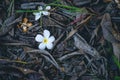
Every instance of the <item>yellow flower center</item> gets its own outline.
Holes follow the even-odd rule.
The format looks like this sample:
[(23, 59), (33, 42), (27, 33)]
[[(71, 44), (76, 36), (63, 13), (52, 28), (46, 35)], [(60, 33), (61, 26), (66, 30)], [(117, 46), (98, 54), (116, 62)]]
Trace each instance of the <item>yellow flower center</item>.
[(44, 38), (43, 41), (44, 44), (47, 44), (48, 43), (48, 39), (46, 38)]

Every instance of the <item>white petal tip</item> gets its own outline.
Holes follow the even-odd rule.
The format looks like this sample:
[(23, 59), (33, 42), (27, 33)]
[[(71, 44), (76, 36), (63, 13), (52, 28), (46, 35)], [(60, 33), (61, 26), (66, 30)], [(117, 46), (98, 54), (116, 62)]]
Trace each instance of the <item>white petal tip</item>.
[(37, 36), (36, 34), (35, 41), (39, 42), (42, 42), (43, 38), (43, 36), (39, 34)]
[(51, 9), (51, 6), (45, 6), (47, 7), (44, 9), (49, 10)]
[(55, 37), (53, 36), (52, 35), (49, 39), (50, 42), (54, 42), (55, 41)]
[(41, 43), (40, 44), (38, 47), (39, 49), (44, 50), (46, 46), (45, 44)]
[(44, 7), (40, 6), (39, 5), (38, 10), (43, 10), (43, 8)]
[(46, 16), (51, 14), (49, 13), (51, 12), (46, 11), (42, 11), (42, 14)]
[(43, 30), (45, 31), (43, 33), (44, 37), (49, 38), (50, 34), (51, 33), (47, 30)]
[(35, 16), (35, 20), (36, 20), (40, 19), (41, 15), (37, 16), (39, 15)]
[(46, 45), (49, 50), (53, 48), (53, 44), (51, 43), (50, 43)]

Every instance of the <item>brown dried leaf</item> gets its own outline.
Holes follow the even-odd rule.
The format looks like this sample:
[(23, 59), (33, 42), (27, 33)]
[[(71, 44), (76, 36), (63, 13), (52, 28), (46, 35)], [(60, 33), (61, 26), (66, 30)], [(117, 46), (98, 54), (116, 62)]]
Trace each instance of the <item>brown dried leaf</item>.
[(35, 9), (37, 5), (46, 5), (42, 2), (31, 2), (29, 3), (25, 3), (21, 4), (21, 8), (24, 9)]
[(18, 17), (20, 18), (15, 19), (15, 15), (14, 15), (5, 20), (5, 22), (3, 24), (1, 29), (0, 30), (0, 36), (2, 36), (6, 34), (7, 33), (9, 33), (7, 32), (13, 28), (13, 26), (11, 26), (11, 25), (18, 22), (22, 20), (22, 16)]
[(106, 40), (112, 43), (113, 47), (113, 51), (115, 55), (119, 60), (120, 58), (120, 37), (119, 39), (120, 35), (113, 29), (111, 19), (109, 14), (107, 13), (105, 14), (104, 14), (101, 24), (103, 32), (103, 35)]
[(114, 55), (120, 60), (120, 43), (112, 43)]
[(103, 31), (103, 35), (106, 40), (112, 43), (116, 43), (120, 41), (116, 39), (118, 38), (114, 36), (117, 35), (118, 35), (114, 29), (113, 30), (111, 19), (109, 14), (107, 12), (106, 15), (105, 13), (101, 22), (102, 29)]
[(75, 46), (79, 49), (81, 49), (85, 52), (94, 57), (100, 57), (98, 52), (95, 50), (97, 49), (95, 49), (89, 45), (88, 44), (85, 40), (86, 39), (82, 38), (79, 34), (75, 34), (77, 35), (74, 35), (74, 42)]

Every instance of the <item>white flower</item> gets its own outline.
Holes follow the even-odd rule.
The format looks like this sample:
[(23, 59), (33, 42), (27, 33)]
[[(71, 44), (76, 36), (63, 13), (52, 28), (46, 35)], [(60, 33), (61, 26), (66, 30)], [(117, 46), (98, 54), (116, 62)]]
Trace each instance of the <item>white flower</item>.
[(50, 12), (47, 11), (51, 9), (51, 6), (46, 6), (44, 10), (42, 6), (40, 6), (39, 5), (38, 10), (41, 10), (39, 12), (35, 12), (33, 13), (35, 16), (35, 20), (36, 20), (40, 19), (41, 15), (46, 15), (44, 16), (50, 15)]
[(37, 36), (35, 38), (36, 41), (41, 43), (39, 44), (38, 48), (43, 50), (44, 49), (47, 47), (48, 49), (52, 49), (53, 47), (53, 41), (55, 41), (55, 37), (54, 36), (50, 36), (50, 32), (48, 30), (44, 30), (43, 35), (43, 36), (39, 34), (37, 34)]

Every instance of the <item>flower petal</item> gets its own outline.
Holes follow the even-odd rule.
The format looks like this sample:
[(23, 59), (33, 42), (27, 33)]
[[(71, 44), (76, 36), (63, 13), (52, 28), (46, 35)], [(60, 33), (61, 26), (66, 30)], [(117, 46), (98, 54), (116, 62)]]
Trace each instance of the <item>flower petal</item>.
[(47, 44), (46, 45), (48, 49), (52, 49), (53, 48), (53, 44), (50, 42)]
[(49, 13), (51, 12), (46, 11), (42, 11), (42, 14), (46, 16), (51, 14)]
[(45, 49), (46, 45), (47, 44), (41, 43), (39, 43), (41, 44), (37, 47), (42, 50)]
[(43, 10), (43, 8), (44, 7), (40, 6), (39, 5), (38, 10)]
[(55, 37), (54, 36), (50, 36), (52, 37), (49, 37), (48, 41), (49, 39), (49, 42), (51, 42), (55, 41)]
[(33, 13), (35, 16), (35, 20), (38, 20), (41, 16), (41, 12), (35, 13), (37, 12)]
[(38, 42), (42, 42), (44, 38), (43, 37), (42, 35), (38, 34), (35, 38), (36, 41)]
[(51, 33), (47, 30), (44, 30), (43, 34), (45, 38), (49, 38), (50, 34)]
[(50, 10), (51, 8), (51, 6), (46, 6), (45, 10)]

